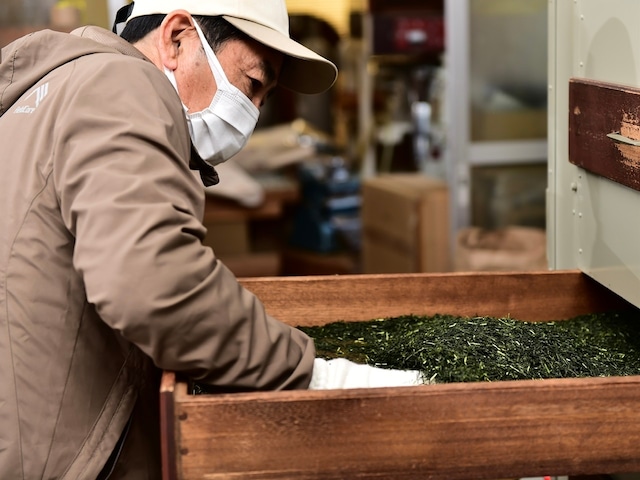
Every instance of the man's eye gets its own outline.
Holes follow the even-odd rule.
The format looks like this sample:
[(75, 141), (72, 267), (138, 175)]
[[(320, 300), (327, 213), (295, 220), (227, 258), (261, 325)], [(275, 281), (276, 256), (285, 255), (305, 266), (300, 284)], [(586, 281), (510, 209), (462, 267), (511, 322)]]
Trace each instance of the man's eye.
[(256, 79), (252, 78), (250, 78), (251, 84), (251, 93), (254, 95), (258, 93), (261, 90), (262, 86), (262, 82)]

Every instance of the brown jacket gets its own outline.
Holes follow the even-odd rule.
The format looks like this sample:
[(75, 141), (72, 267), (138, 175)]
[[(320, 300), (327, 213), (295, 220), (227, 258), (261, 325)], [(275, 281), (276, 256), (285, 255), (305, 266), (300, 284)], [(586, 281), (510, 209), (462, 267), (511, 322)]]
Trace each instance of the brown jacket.
[(224, 390), (307, 388), (316, 351), (308, 337), (268, 316), (258, 298), (240, 286), (230, 271), (201, 243), (206, 231), (201, 222), (204, 205), (204, 189), (189, 167), (191, 146), (180, 100), (164, 74), (128, 43), (98, 27), (89, 27), (70, 35), (45, 30), (20, 39), (1, 50), (0, 64), (0, 390), (0, 479), (96, 479), (126, 427), (126, 440), (111, 478), (157, 478), (159, 474), (157, 423), (157, 374), (160, 369), (174, 370)]

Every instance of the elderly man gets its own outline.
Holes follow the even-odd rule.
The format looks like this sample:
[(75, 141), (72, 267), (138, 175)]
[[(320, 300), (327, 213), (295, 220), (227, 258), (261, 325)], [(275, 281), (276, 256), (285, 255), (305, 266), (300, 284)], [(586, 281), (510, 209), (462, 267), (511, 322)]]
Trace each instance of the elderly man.
[[(338, 375), (315, 355), (313, 343), (307, 336), (267, 315), (260, 301), (240, 286), (231, 272), (203, 244), (204, 191), (190, 169), (198, 170), (206, 186), (218, 182), (214, 166), (232, 157), (244, 145), (255, 126), (261, 104), (277, 83), (306, 94), (324, 91), (334, 83), (338, 71), (333, 64), (289, 38), (285, 0), (138, 0), (123, 10), (127, 22), (121, 37), (93, 26), (67, 34), (43, 31), (24, 37), (2, 49), (0, 59), (0, 142), (3, 148), (0, 190), (0, 386), (0, 479), (34, 479), (159, 478), (158, 374), (161, 369), (174, 370), (222, 391), (348, 387), (376, 384), (365, 379), (375, 370), (347, 364), (336, 365)], [(377, 383), (406, 384), (415, 381), (399, 372)]]

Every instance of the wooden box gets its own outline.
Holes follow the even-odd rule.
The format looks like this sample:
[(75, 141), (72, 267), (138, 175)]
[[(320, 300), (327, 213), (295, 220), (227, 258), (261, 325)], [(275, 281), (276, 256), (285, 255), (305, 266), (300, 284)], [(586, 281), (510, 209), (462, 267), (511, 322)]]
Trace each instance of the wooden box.
[(377, 176), (366, 180), (362, 185), (362, 273), (399, 273), (446, 272), (450, 270), (449, 193), (446, 182), (422, 174), (408, 173), (392, 173)]
[[(635, 472), (640, 471), (640, 376), (441, 384), (410, 387), (345, 390), (268, 392), (213, 395), (189, 395), (186, 383), (165, 371), (161, 394), (164, 479), (357, 479), (418, 478), (462, 480)], [(350, 275), (244, 279), (243, 284), (263, 300), (269, 312), (289, 324), (316, 325), (338, 320), (359, 321), (404, 314), (509, 315), (522, 320), (541, 321), (569, 318), (580, 314), (636, 308), (578, 271), (547, 272)]]

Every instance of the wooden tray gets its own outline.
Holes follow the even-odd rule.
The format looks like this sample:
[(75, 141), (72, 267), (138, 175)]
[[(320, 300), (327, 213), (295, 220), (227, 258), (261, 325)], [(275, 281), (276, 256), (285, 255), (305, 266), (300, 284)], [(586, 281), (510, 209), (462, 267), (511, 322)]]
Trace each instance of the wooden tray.
[[(413, 387), (346, 390), (271, 392), (213, 395), (188, 395), (187, 384), (165, 371), (161, 390), (163, 479), (347, 479), (418, 478), (463, 480), (552, 475), (584, 475), (640, 471), (640, 376), (442, 384)], [(318, 325), (337, 320), (360, 321), (405, 314), (506, 315), (523, 320), (544, 321), (569, 318), (580, 314), (634, 308), (578, 271), (526, 273), (423, 274), (298, 277), (242, 280), (245, 286), (261, 298), (271, 314), (293, 325)]]

